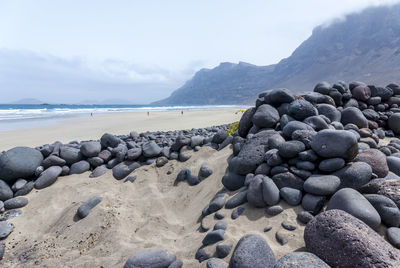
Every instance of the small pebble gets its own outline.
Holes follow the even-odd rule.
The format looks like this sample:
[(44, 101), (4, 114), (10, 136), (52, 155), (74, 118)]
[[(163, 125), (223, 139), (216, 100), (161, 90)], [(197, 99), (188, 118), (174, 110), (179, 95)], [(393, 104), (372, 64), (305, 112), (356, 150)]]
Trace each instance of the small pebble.
[(229, 254), (233, 247), (233, 245), (221, 244), (220, 244), (216, 246), (216, 254), (218, 258), (224, 258), (229, 255)]
[(276, 232), (276, 236), (275, 234), (276, 240), (282, 245), (286, 245), (284, 244), (288, 243), (288, 240), (284, 237), (278, 232)]
[(195, 259), (197, 259), (200, 263), (210, 258), (210, 255), (207, 254), (203, 248), (199, 248), (195, 255)]
[(269, 232), (272, 228), (272, 226), (268, 226), (264, 228), (263, 231), (265, 232)]
[(77, 211), (77, 215), (82, 219), (88, 216), (92, 209), (102, 201), (102, 197), (98, 196), (94, 196), (96, 197), (91, 198), (84, 203), (79, 207)]
[(238, 207), (234, 209), (233, 210), (231, 216), (232, 219), (234, 220), (238, 218), (245, 210), (245, 208), (243, 207)]
[(275, 216), (281, 213), (282, 211), (283, 213), (283, 208), (281, 206), (277, 205), (276, 206), (272, 206), (266, 209), (266, 213), (271, 216)]
[(304, 211), (300, 212), (297, 216), (297, 220), (302, 223), (305, 224), (306, 224), (314, 218), (314, 216), (310, 213), (306, 211)]
[(216, 212), (214, 216), (216, 219), (220, 220), (224, 218), (225, 216), (219, 212)]
[(292, 231), (296, 230), (296, 226), (293, 225), (287, 222), (282, 222), (281, 225), (284, 229), (291, 231)]

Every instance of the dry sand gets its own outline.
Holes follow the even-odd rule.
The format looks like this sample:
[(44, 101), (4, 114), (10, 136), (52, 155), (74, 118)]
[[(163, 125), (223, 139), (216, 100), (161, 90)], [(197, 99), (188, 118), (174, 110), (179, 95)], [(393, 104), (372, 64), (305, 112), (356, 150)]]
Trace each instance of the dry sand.
[(96, 115), (92, 117), (64, 120), (55, 124), (33, 128), (4, 131), (0, 131), (0, 151), (9, 149), (16, 146), (38, 146), (59, 141), (66, 143), (74, 140), (83, 141), (83, 140), (100, 139), (101, 135), (107, 132), (117, 135), (128, 134), (133, 130), (139, 132), (176, 130), (206, 127), (230, 123), (240, 120), (241, 114), (239, 108), (231, 109), (210, 110), (196, 111), (184, 111), (183, 115), (178, 111), (172, 111), (150, 112), (150, 116), (146, 116), (146, 112), (116, 113), (100, 115)]
[[(94, 179), (88, 178), (89, 173), (60, 177), (56, 183), (45, 189), (28, 193), (29, 204), (23, 208), (23, 214), (9, 221), (15, 225), (14, 231), (6, 240), (6, 252), (4, 258), (0, 263), (1, 267), (122, 267), (126, 260), (135, 252), (142, 249), (157, 247), (176, 253), (178, 258), (182, 259), (185, 267), (205, 267), (205, 262), (200, 264), (193, 258), (206, 233), (199, 232), (201, 211), (222, 187), (221, 178), (226, 171), (232, 148), (226, 148), (221, 151), (216, 151), (208, 147), (204, 147), (198, 152), (192, 152), (193, 156), (185, 163), (171, 161), (163, 168), (156, 168), (154, 164), (137, 169), (131, 174), (138, 176), (134, 183), (114, 180), (110, 171), (102, 177)], [(231, 219), (231, 210), (222, 209), (220, 212), (225, 215), (228, 226), (223, 243), (235, 244), (246, 233), (256, 233), (262, 235), (268, 242), (275, 254), (276, 259), (287, 253), (304, 247), (303, 234), (304, 226), (296, 221), (296, 212), (300, 211), (301, 207), (289, 207), (281, 200), (281, 204), (286, 208), (283, 213), (273, 217), (266, 216), (264, 209), (257, 209), (244, 205), (246, 211), (236, 220)], [(207, 162), (215, 173), (195, 187), (183, 182), (174, 187), (174, 182), (178, 172), (185, 167), (189, 167), (196, 175), (203, 162)], [(103, 201), (91, 211), (88, 217), (78, 221), (73, 220), (77, 209), (85, 200), (97, 195), (103, 196)], [(282, 247), (275, 239), (275, 233), (278, 229), (290, 242)], [(283, 220), (296, 224), (298, 228), (291, 232), (284, 230), (280, 225)], [(216, 220), (209, 215), (205, 221), (211, 228)], [(216, 245), (205, 248), (207, 252), (214, 254)], [(267, 233), (262, 232), (265, 226), (273, 226), (272, 230)], [(229, 261), (230, 255), (224, 260)], [(167, 175), (169, 169), (172, 173)]]

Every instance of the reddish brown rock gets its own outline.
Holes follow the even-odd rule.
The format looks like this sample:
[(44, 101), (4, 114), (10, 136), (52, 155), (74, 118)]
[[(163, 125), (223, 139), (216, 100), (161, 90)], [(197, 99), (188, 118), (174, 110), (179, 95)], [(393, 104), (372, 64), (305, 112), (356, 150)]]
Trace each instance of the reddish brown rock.
[(316, 255), (332, 267), (349, 268), (359, 267), (366, 268), (379, 268), (400, 267), (400, 252), (394, 248), (377, 233), (360, 220), (341, 210), (330, 210), (320, 214), (310, 221), (307, 225), (304, 232), (304, 237), (307, 251)]
[(386, 161), (386, 156), (380, 151), (376, 149), (368, 149), (358, 154), (356, 158), (353, 160), (356, 162), (364, 162), (370, 165), (372, 169), (372, 172), (376, 174), (379, 178), (383, 178), (388, 174), (389, 170), (388, 165)]

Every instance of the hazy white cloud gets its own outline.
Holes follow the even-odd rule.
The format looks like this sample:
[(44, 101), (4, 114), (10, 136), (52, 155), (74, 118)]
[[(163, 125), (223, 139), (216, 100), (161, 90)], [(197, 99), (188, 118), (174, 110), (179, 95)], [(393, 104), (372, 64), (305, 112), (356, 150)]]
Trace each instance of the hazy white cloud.
[(0, 49), (0, 90), (2, 95), (1, 102), (9, 102), (20, 98), (31, 97), (37, 98), (47, 102), (70, 103), (77, 103), (84, 99), (99, 101), (107, 99), (119, 99), (133, 103), (147, 103), (161, 97), (166, 97), (192, 75), (199, 66), (190, 66), (185, 70), (174, 72), (157, 67), (138, 65), (132, 63), (109, 59), (99, 62), (91, 62), (78, 58), (68, 59), (47, 55), (40, 55), (32, 52)]
[(173, 0), (169, 1), (159, 0), (138, 1), (132, 0), (85, 0), (54, 1), (50, 0), (1, 0), (0, 5), (0, 90), (3, 100), (12, 100), (24, 97), (37, 97), (45, 101), (76, 100), (91, 98), (105, 99), (113, 95), (129, 98), (134, 102), (146, 102), (159, 99), (166, 96), (202, 67), (210, 68), (226, 61), (236, 62), (243, 61), (259, 65), (269, 65), (289, 56), (300, 43), (309, 37), (314, 27), (321, 24), (327, 24), (351, 12), (359, 11), (368, 6), (399, 3), (395, 0), (309, 0), (297, 1), (289, 0), (273, 1), (257, 0), (245, 1), (241, 0), (197, 1)]

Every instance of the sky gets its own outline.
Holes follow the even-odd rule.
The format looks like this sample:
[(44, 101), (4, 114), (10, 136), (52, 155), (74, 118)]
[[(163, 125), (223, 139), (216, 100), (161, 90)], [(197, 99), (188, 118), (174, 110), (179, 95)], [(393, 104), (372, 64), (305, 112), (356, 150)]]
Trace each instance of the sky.
[(167, 97), (202, 68), (214, 68), (221, 62), (237, 62), (242, 61), (258, 65), (274, 64), (287, 57), (305, 40), (310, 36), (314, 27), (344, 18), (346, 14), (360, 11), (366, 7), (400, 2), (395, 0), (275, 0), (197, 0), (148, 0), (144, 1), (128, 0), (0, 0), (0, 104), (24, 98), (36, 98), (45, 102), (56, 103), (120, 102), (144, 104)]

